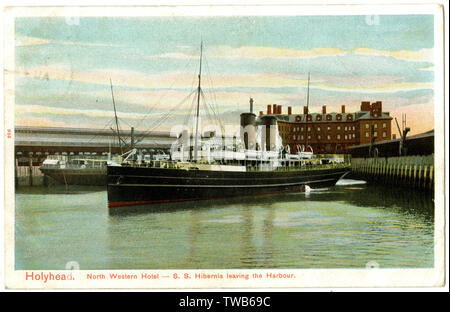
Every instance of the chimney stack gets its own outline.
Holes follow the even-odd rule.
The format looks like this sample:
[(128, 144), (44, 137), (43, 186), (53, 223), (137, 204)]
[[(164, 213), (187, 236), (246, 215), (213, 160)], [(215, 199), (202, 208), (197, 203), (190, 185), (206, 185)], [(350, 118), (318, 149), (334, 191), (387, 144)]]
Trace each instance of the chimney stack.
[(273, 112), (273, 114), (277, 114), (278, 113), (277, 104), (273, 104), (272, 110)]
[(288, 106), (288, 115), (291, 115), (292, 113), (292, 107), (290, 106)]
[(308, 110), (307, 106), (304, 106), (303, 113), (304, 114), (308, 114)]
[(263, 111), (260, 111), (259, 114), (261, 117), (263, 115)]
[(250, 105), (250, 113), (253, 113), (253, 102), (254, 102), (252, 98), (250, 96), (250, 101), (249, 99)]
[(371, 107), (370, 102), (368, 101), (362, 101), (361, 104), (360, 110), (363, 111), (370, 111)]
[(341, 112), (344, 113), (345, 113), (345, 105), (342, 105), (341, 108)]
[(282, 113), (282, 106), (281, 105), (277, 105), (277, 113), (281, 115)]
[(267, 105), (267, 115), (273, 114), (272, 113), (272, 109), (271, 111), (272, 107), (269, 103), (269, 105)]
[(326, 105), (323, 105), (322, 108), (322, 114), (326, 114)]

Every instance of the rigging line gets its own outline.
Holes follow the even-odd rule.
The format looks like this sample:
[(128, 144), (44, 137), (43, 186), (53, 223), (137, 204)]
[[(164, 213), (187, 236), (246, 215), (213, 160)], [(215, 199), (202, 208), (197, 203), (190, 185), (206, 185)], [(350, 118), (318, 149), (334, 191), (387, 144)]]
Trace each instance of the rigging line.
[[(307, 99), (306, 120), (305, 127), (306, 133), (305, 150), (305, 152), (308, 144), (308, 125), (309, 107), (309, 94), (310, 76), (310, 72), (308, 72), (307, 92)], [(313, 128), (312, 126), (311, 129)]]
[(206, 114), (208, 119), (213, 122), (214, 121), (210, 113), (209, 109), (209, 105), (206, 100), (205, 96), (203, 92), (201, 92), (201, 96), (203, 100), (206, 105), (204, 105)]
[(194, 110), (195, 104), (195, 98), (194, 96), (192, 97), (191, 106), (189, 108), (188, 112), (185, 117), (182, 125), (188, 127), (189, 121)]
[[(195, 98), (196, 97), (192, 97), (192, 100), (191, 105), (189, 108), (188, 112), (185, 117), (182, 125), (188, 127), (188, 124), (192, 114), (194, 112)], [(191, 82), (191, 94), (195, 92), (194, 87), (195, 82), (196, 80), (194, 75)]]
[[(214, 123), (216, 121), (215, 118), (213, 118), (211, 114), (210, 109), (211, 108), (210, 105), (206, 100), (205, 94), (202, 92), (201, 91), (202, 98), (206, 105), (203, 106), (205, 106), (205, 110), (208, 118), (210, 121)], [(214, 115), (214, 111), (211, 109), (211, 110), (213, 113)]]
[[(120, 139), (120, 143), (121, 141), (126, 148), (128, 145), (128, 144), (125, 139), (124, 140), (121, 136)], [(110, 126), (111, 132), (112, 130), (115, 134), (115, 130), (111, 127)]]
[[(209, 115), (210, 117), (211, 120), (217, 122), (217, 124), (220, 128), (223, 134), (224, 132), (224, 128), (223, 124), (220, 119), (218, 115), (216, 113), (214, 109), (211, 104), (209, 104), (206, 100), (205, 95), (202, 91), (202, 97), (207, 105), (204, 106), (208, 109), (208, 105), (210, 107), (212, 112), (214, 116), (214, 118), (211, 117), (211, 115)], [(208, 110), (208, 115), (209, 113), (209, 111)]]
[[(210, 70), (208, 61), (205, 57), (206, 68), (208, 73), (208, 78), (210, 82), (212, 93), (213, 102), (212, 100), (212, 108), (214, 112), (217, 111), (217, 115), (220, 116), (220, 112), (219, 107), (217, 103), (216, 92), (211, 76), (212, 76)], [(220, 119), (220, 117), (218, 120), (221, 125), (222, 123)]]
[[(153, 112), (158, 104), (160, 104), (161, 100), (168, 94), (168, 92), (172, 90), (174, 85), (175, 84), (177, 80), (173, 80), (173, 81), (169, 88), (168, 87), (156, 103), (156, 104), (152, 106), (146, 115), (137, 125), (140, 126), (144, 120), (148, 118), (150, 114), (151, 113)], [(184, 68), (183, 67), (183, 71), (185, 71), (187, 67), (191, 65), (192, 61), (192, 59), (188, 59)]]
[(163, 122), (169, 117), (170, 117), (174, 110), (186, 100), (192, 93), (186, 97), (179, 103), (173, 107), (168, 111), (166, 112), (164, 116), (157, 120), (155, 124), (146, 131), (147, 133), (152, 131), (152, 130), (158, 126)]
[[(116, 125), (117, 133), (119, 140), (119, 145), (120, 143), (120, 136), (118, 120), (117, 115), (115, 103), (113, 90), (112, 81), (110, 77), (110, 83), (112, 99), (114, 110)], [(120, 149), (122, 155), (123, 153), (122, 146), (120, 146)]]
[(201, 84), (202, 64), (203, 44), (201, 40), (200, 53), (200, 61), (198, 79), (197, 101), (196, 116), (196, 128), (195, 132), (194, 153), (194, 161), (197, 161), (198, 151), (197, 149), (198, 145), (198, 132), (199, 112), (200, 101), (201, 91)]
[(213, 92), (212, 91), (213, 97), (214, 99), (213, 104), (215, 104), (218, 109), (216, 94), (216, 90), (213, 81), (211, 77), (212, 77), (208, 61), (205, 57), (205, 59), (206, 66), (208, 73), (208, 78), (210, 82), (211, 88)]
[[(207, 102), (206, 101), (204, 93), (202, 91), (202, 97), (203, 99), (207, 105), (205, 105), (205, 109), (208, 116), (211, 121), (216, 122), (215, 125), (219, 127), (221, 131), (221, 135), (225, 135), (225, 130), (221, 122), (216, 118), (212, 118), (212, 117), (209, 110), (210, 110), (211, 107), (209, 103)], [(217, 134), (218, 133), (215, 133), (215, 137)], [(215, 116), (214, 110), (213, 113)]]
[(180, 102), (175, 105), (159, 120), (151, 127), (147, 130), (143, 132), (140, 139), (136, 139), (135, 143), (139, 143), (140, 142), (144, 139), (146, 135), (153, 131), (155, 128), (159, 127), (160, 124), (169, 118), (175, 109), (176, 109), (190, 97), (194, 92), (194, 91), (188, 95)]
[[(107, 127), (111, 125), (109, 124), (113, 122), (113, 119), (112, 119), (110, 120), (109, 120), (107, 124), (103, 126), (104, 127), (100, 130), (105, 130), (106, 126)], [(91, 141), (100, 135), (98, 134), (95, 135), (88, 140), (87, 143), (93, 142)]]

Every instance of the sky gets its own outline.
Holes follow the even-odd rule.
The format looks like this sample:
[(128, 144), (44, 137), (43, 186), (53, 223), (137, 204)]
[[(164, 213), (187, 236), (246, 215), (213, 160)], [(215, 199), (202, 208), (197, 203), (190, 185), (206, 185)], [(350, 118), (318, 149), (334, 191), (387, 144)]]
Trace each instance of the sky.
[[(434, 129), (434, 46), (433, 15), (380, 15), (375, 19), (364, 16), (161, 17), (89, 17), (72, 20), (60, 17), (22, 17), (15, 20), (15, 126), (26, 126), (110, 128), (115, 126), (111, 87), (112, 82), (114, 98), (121, 129), (127, 130), (132, 126), (139, 130), (149, 131), (168, 130), (174, 125), (191, 124), (196, 105), (195, 91), (198, 81), (200, 41), (203, 45), (201, 113), (203, 123), (217, 115), (224, 124), (239, 123), (239, 113), (248, 111), (250, 96), (254, 99), (255, 112), (265, 111), (268, 104), (283, 105), (285, 114), (288, 106), (293, 106), (293, 113), (301, 113), (306, 102), (308, 71), (311, 75), (309, 103), (311, 112), (320, 112), (325, 104), (328, 112), (339, 111), (342, 104), (348, 113), (358, 111), (361, 101), (382, 101), (384, 109), (401, 122), (401, 115), (405, 113), (412, 135)], [(393, 133), (398, 132), (393, 121)]]

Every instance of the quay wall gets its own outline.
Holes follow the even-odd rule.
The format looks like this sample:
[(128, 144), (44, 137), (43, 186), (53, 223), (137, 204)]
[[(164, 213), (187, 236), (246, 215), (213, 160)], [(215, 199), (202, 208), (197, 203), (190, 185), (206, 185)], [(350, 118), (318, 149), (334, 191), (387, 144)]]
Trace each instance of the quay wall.
[[(39, 165), (36, 165), (36, 162), (30, 157), (26, 166), (24, 163), (20, 163), (18, 159), (16, 159), (15, 166), (15, 187), (26, 186), (46, 186), (60, 184), (52, 178), (43, 174), (40, 169), (41, 163), (38, 162)], [(67, 159), (67, 156), (59, 155), (52, 155), (48, 158), (57, 159)]]
[(398, 186), (421, 190), (434, 191), (434, 155), (433, 155), (419, 156), (385, 157), (386, 158), (352, 158), (351, 163), (352, 175), (365, 180), (369, 183), (374, 183)]

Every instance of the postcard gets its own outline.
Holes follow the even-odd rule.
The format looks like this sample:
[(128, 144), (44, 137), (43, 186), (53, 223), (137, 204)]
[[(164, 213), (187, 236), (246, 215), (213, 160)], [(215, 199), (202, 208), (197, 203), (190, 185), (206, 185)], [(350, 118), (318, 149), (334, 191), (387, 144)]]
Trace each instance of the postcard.
[(437, 4), (363, 5), (266, 5), (177, 5), (70, 7), (5, 7), (4, 12), (4, 188), (5, 288), (10, 289), (281, 289), (360, 287), (442, 287), (445, 282), (446, 197), (445, 176), (445, 125), (448, 108), (444, 101), (444, 6)]

